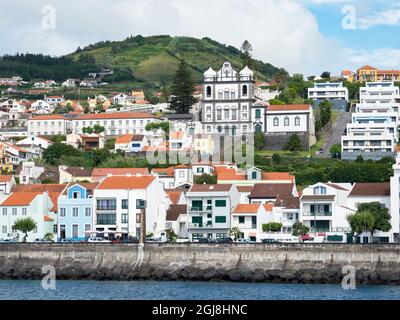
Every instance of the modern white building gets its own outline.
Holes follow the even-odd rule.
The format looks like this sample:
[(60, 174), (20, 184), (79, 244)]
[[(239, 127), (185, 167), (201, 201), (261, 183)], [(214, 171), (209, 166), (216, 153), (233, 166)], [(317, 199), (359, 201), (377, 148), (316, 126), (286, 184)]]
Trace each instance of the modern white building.
[(399, 114), (400, 98), (399, 87), (390, 81), (382, 81), (378, 82), (372, 82), (366, 83), (365, 87), (360, 87), (360, 102), (355, 106), (355, 111), (352, 115), (352, 122), (347, 125), (346, 133), (342, 138), (342, 158), (347, 159), (354, 160), (360, 155), (367, 159), (377, 160), (385, 156), (393, 156), (395, 151), (395, 147), (398, 140)]
[(211, 67), (204, 73), (203, 84), (203, 97), (201, 105), (201, 116), (204, 133), (216, 133), (228, 135), (238, 135), (248, 132), (252, 132), (252, 122), (251, 113), (252, 103), (255, 102), (255, 84), (253, 71), (246, 67), (238, 73), (229, 62), (225, 62), (222, 67), (218, 72), (214, 71)]
[(342, 82), (333, 82), (335, 83), (327, 82), (315, 82), (313, 88), (308, 88), (308, 98), (314, 101), (318, 104), (323, 101), (327, 100), (333, 104), (333, 109), (338, 109), (342, 111), (346, 111), (347, 104), (348, 100), (348, 88), (344, 87)]
[(95, 214), (95, 218), (94, 227), (96, 232), (103, 232), (107, 237), (111, 234), (122, 236), (140, 237), (141, 231), (141, 220), (140, 216), (141, 210), (138, 206), (138, 200), (145, 200), (145, 216), (146, 234), (151, 233), (156, 237), (160, 237), (165, 231), (165, 224), (167, 205), (169, 200), (161, 184), (155, 176), (127, 176), (111, 176), (104, 179), (94, 191), (94, 198), (95, 204), (94, 208)]
[(219, 184), (215, 185), (205, 185), (193, 185), (190, 190), (186, 195), (188, 206), (187, 213), (188, 229), (189, 239), (193, 241), (200, 238), (219, 239), (229, 237), (229, 231), (231, 227), (231, 212), (235, 206), (240, 202), (240, 194), (237, 189), (236, 186), (227, 184), (223, 185)]

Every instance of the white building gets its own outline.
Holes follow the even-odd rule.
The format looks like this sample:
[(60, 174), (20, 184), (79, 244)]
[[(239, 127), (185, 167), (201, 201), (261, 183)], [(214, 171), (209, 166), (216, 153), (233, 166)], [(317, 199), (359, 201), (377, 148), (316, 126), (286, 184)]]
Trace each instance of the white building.
[(37, 101), (31, 104), (30, 111), (33, 113), (39, 113), (45, 111), (46, 113), (50, 113), (54, 112), (54, 105), (51, 104), (43, 100), (37, 100)]
[(219, 133), (229, 135), (240, 135), (247, 132), (252, 132), (251, 106), (255, 99), (255, 84), (253, 71), (246, 67), (238, 73), (229, 62), (225, 62), (220, 70), (216, 73), (211, 67), (204, 73), (203, 86), (203, 96), (201, 109), (201, 115), (204, 133)]
[(377, 160), (385, 156), (393, 156), (395, 151), (395, 146), (398, 140), (399, 114), (400, 98), (399, 87), (395, 86), (394, 82), (386, 81), (372, 82), (366, 83), (366, 86), (360, 88), (360, 102), (356, 106), (355, 111), (352, 115), (352, 123), (347, 125), (346, 135), (342, 136), (342, 158), (347, 159), (354, 160), (360, 155), (367, 159)]
[(392, 221), (392, 228), (394, 235), (394, 239), (398, 240), (400, 225), (399, 219), (400, 211), (400, 166), (397, 162), (393, 167), (394, 173), (390, 180), (390, 213)]
[(321, 101), (327, 100), (333, 104), (333, 109), (338, 109), (342, 111), (346, 110), (348, 99), (349, 99), (348, 94), (348, 88), (344, 87), (342, 82), (334, 82), (336, 83), (326, 82), (321, 83), (316, 81), (313, 88), (308, 88), (308, 98), (318, 103), (323, 102)]
[(36, 166), (34, 161), (26, 161), (22, 163), (22, 167), (19, 176), (19, 183), (24, 185), (38, 183), (38, 179), (40, 176), (45, 170), (45, 168), (40, 166)]
[(111, 136), (127, 134), (135, 134), (152, 135), (152, 131), (146, 131), (145, 129), (146, 125), (155, 122), (161, 122), (162, 118), (146, 113), (123, 112), (119, 113), (86, 114), (77, 117), (71, 120), (71, 128), (73, 133), (82, 134), (82, 129), (86, 127), (92, 127), (97, 124), (104, 127), (106, 135), (111, 135)]
[(54, 105), (56, 105), (65, 102), (64, 96), (46, 96), (45, 94), (44, 99), (44, 101), (47, 103)]
[(240, 202), (240, 195), (237, 189), (234, 185), (217, 185), (193, 185), (190, 190), (186, 195), (188, 206), (187, 216), (189, 239), (193, 241), (200, 238), (219, 239), (229, 237), (229, 231), (231, 227), (231, 212), (235, 206)]
[(95, 228), (96, 232), (104, 232), (105, 234), (126, 235), (140, 238), (141, 230), (140, 210), (137, 206), (138, 200), (144, 200), (146, 204), (145, 215), (146, 234), (151, 233), (156, 237), (158, 237), (165, 232), (165, 227), (167, 204), (168, 199), (162, 187), (157, 178), (153, 176), (112, 176), (104, 179), (94, 191), (95, 207)]
[(61, 115), (43, 115), (37, 116), (32, 118), (28, 120), (28, 135), (41, 136), (39, 135), (48, 136), (60, 134), (65, 135), (69, 132), (70, 124), (70, 120)]

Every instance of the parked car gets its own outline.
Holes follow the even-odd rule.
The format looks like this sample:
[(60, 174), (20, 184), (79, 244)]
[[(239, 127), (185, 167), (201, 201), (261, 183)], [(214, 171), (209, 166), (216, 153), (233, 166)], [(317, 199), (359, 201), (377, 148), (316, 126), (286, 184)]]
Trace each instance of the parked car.
[(36, 243), (51, 243), (54, 242), (43, 238), (37, 238), (31, 242)]
[(278, 240), (274, 239), (263, 239), (261, 242), (265, 244), (276, 244), (280, 243)]
[(111, 243), (111, 241), (100, 237), (90, 237), (87, 241), (87, 242), (92, 243)]
[(238, 243), (255, 243), (255, 241), (248, 239), (242, 238), (240, 238), (235, 241)]
[(61, 239), (60, 243), (73, 243), (73, 241), (69, 239)]
[(198, 239), (197, 243), (209, 243), (209, 239), (205, 238), (200, 238), (202, 239)]
[(233, 241), (231, 238), (227, 237), (228, 238), (223, 238), (217, 239), (217, 242), (220, 243), (232, 243)]
[(10, 238), (3, 238), (5, 239), (0, 239), (0, 243), (18, 243), (18, 241), (14, 239)]

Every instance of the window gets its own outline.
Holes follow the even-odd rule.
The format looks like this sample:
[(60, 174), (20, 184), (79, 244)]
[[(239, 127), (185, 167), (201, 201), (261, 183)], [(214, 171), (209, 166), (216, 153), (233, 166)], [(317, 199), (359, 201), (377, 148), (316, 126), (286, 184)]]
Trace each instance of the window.
[(90, 231), (91, 231), (91, 225), (89, 224), (85, 224), (85, 235), (88, 236), (90, 235), (88, 234), (86, 233)]
[(5, 234), (7, 233), (7, 226), (2, 226), (2, 233)]
[(78, 238), (78, 226), (77, 224), (73, 224), (72, 227), (72, 237), (74, 238)]
[(260, 119), (261, 117), (261, 110), (260, 109), (256, 109), (255, 114), (256, 119)]
[(7, 208), (3, 208), (2, 211), (2, 213), (3, 215), (7, 215)]
[(140, 223), (141, 221), (141, 215), (140, 214), (136, 214), (136, 223)]
[(22, 215), (27, 215), (27, 208), (22, 208)]
[(202, 200), (192, 200), (192, 210), (195, 211), (202, 211), (203, 204)]
[(211, 87), (212, 86), (207, 86), (206, 91), (206, 95), (208, 98), (211, 97), (212, 92)]
[(259, 124), (258, 123), (255, 127), (255, 132), (258, 133), (262, 131), (262, 126)]
[(184, 171), (180, 171), (179, 173), (179, 177), (182, 178), (186, 177), (185, 176), (185, 172)]
[(224, 119), (229, 119), (229, 109), (225, 109), (224, 112)]
[(224, 98), (225, 100), (229, 100), (229, 90), (225, 90), (224, 93)]
[(115, 225), (116, 221), (116, 215), (114, 214), (98, 214), (97, 217), (97, 224), (100, 225)]
[(90, 207), (86, 207), (85, 210), (85, 215), (86, 217), (90, 217), (91, 215), (91, 208)]
[(33, 231), (33, 233), (37, 233), (38, 231), (36, 226)]
[(204, 173), (204, 168), (200, 167), (197, 168), (197, 173)]
[(223, 239), (227, 237), (227, 234), (225, 233), (217, 233), (216, 236), (217, 239)]
[(232, 110), (232, 120), (237, 120), (237, 110), (233, 109), (235, 110)]
[(251, 174), (252, 179), (255, 180), (257, 179), (257, 172), (255, 171), (254, 170)]
[(242, 96), (247, 96), (248, 93), (248, 89), (247, 85), (243, 85), (242, 90)]
[(12, 215), (17, 215), (17, 208), (12, 208)]
[(219, 90), (218, 95), (218, 99), (221, 100), (222, 100), (223, 96), (223, 91), (221, 90)]
[(121, 204), (122, 208), (123, 209), (128, 209), (128, 199), (122, 199), (122, 206)]
[(97, 201), (97, 210), (116, 210), (116, 199), (100, 199), (98, 200)]
[(319, 187), (315, 187), (314, 190), (314, 195), (326, 195), (326, 187), (318, 186)]
[(274, 117), (273, 121), (273, 125), (275, 126), (279, 126), (279, 118), (278, 117)]
[(218, 207), (226, 207), (226, 200), (216, 200), (215, 202), (215, 206)]
[(78, 217), (78, 209), (79, 208), (75, 207), (73, 208), (72, 209), (72, 216), (74, 217)]
[(78, 199), (79, 197), (79, 192), (73, 192), (72, 195), (73, 200), (74, 199)]
[(217, 111), (217, 120), (222, 120), (222, 111), (223, 110), (219, 109)]
[(60, 217), (65, 217), (66, 215), (66, 209), (64, 208), (60, 208)]
[(245, 217), (243, 216), (239, 216), (239, 224), (244, 224), (245, 222)]
[(236, 95), (234, 90), (231, 90), (231, 98), (232, 100), (236, 98)]
[(233, 126), (232, 129), (232, 136), (235, 136), (236, 134), (237, 129), (236, 126)]
[(285, 117), (284, 120), (284, 126), (289, 126), (289, 117)]
[(295, 119), (295, 126), (300, 126), (300, 117), (296, 116)]
[(128, 223), (128, 214), (122, 214), (121, 217), (121, 223)]

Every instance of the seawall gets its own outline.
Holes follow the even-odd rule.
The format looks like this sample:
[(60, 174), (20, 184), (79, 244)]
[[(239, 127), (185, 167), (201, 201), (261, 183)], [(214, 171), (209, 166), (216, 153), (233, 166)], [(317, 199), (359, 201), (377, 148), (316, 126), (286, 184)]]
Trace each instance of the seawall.
[(292, 283), (325, 283), (340, 284), (343, 278), (342, 267), (348, 265), (355, 267), (358, 284), (383, 284), (400, 285), (400, 245), (395, 244), (367, 245), (307, 244), (149, 244), (142, 246), (135, 244), (0, 244), (0, 279), (43, 279), (42, 267), (49, 265), (55, 267), (57, 279), (120, 280), (186, 280), (209, 281), (283, 282)]

